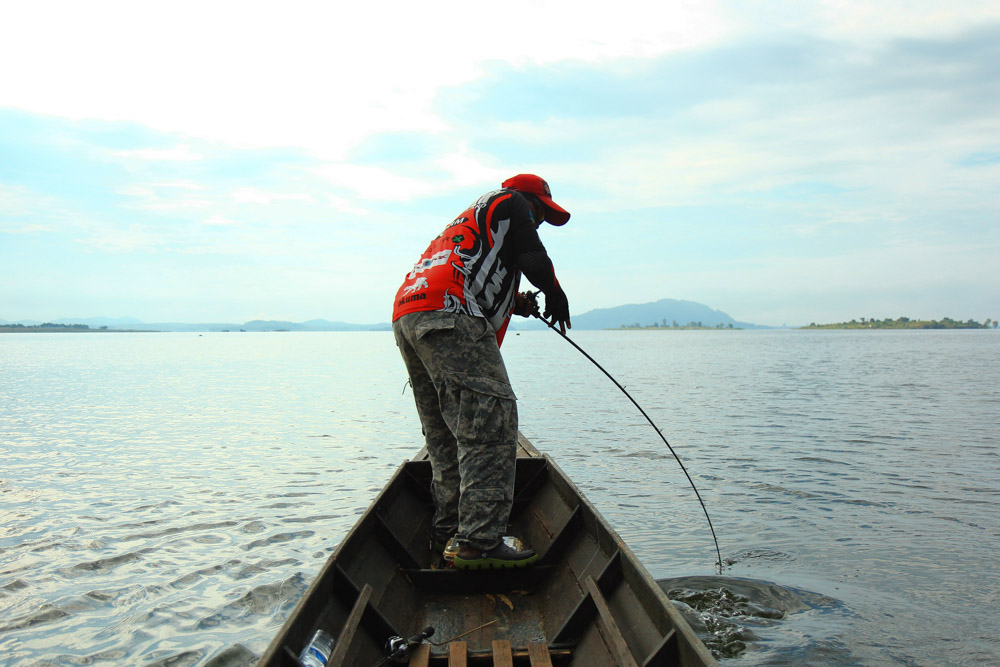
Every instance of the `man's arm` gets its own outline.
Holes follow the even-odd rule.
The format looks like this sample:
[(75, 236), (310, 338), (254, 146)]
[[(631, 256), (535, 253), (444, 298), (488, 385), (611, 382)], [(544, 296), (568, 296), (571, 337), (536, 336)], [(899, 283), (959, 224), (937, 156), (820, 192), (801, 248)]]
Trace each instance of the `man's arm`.
[(531, 216), (531, 212), (525, 197), (519, 193), (514, 193), (510, 200), (510, 206), (512, 255), (517, 267), (528, 280), (545, 294), (545, 307), (543, 316), (558, 324), (563, 334), (571, 326), (568, 300), (556, 278), (553, 265), (538, 235), (536, 225)]

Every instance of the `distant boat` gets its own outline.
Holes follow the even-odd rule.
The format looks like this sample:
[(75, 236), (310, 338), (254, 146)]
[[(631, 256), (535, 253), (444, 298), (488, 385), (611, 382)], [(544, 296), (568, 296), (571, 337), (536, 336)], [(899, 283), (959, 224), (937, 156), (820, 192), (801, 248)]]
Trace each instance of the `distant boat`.
[[(328, 665), (372, 666), (389, 664), (387, 643), (393, 637), (414, 667), (431, 665), (634, 666), (700, 666), (718, 663), (628, 547), (549, 456), (543, 455), (519, 434), (514, 505), (509, 531), (540, 554), (540, 561), (528, 568), (469, 572), (446, 568), (440, 553), (430, 549), (433, 506), (430, 493), (431, 467), (423, 450), (415, 460), (403, 463), (326, 563), (263, 656), (259, 665), (299, 667), (298, 655), (319, 629), (335, 639)], [(434, 628), (428, 640), (419, 636), (424, 629)]]

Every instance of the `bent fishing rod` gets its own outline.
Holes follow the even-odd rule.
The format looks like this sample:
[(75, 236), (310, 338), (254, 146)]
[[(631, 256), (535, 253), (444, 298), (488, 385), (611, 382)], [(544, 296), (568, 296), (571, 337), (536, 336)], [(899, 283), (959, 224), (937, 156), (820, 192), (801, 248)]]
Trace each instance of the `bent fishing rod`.
[(588, 353), (562, 331), (555, 326), (555, 318), (550, 321), (541, 316), (536, 302), (534, 303), (534, 297), (538, 294), (527, 292), (528, 299), (535, 305), (531, 315), (540, 320), (573, 346), (590, 361), (607, 377), (615, 384), (639, 411), (656, 432), (674, 457), (687, 478), (698, 499), (707, 520), (713, 539), (717, 553), (718, 560), (716, 564), (719, 574), (721, 574), (723, 563), (714, 527), (702, 497), (686, 468), (677, 453), (667, 440), (660, 429), (641, 406), (615, 378)]

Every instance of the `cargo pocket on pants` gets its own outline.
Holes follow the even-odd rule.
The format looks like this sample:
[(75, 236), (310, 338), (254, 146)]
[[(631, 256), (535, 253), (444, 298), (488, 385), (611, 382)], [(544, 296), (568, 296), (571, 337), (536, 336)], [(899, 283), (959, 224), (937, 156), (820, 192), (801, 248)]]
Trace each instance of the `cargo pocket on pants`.
[(413, 327), (413, 335), (415, 340), (420, 340), (425, 336), (436, 332), (447, 331), (451, 331), (456, 328), (455, 315), (448, 313), (435, 313), (424, 314)]
[(482, 443), (508, 443), (516, 441), (518, 424), (515, 395), (509, 385), (491, 378), (465, 375), (453, 378), (460, 383), (460, 396), (456, 435), (460, 441)]

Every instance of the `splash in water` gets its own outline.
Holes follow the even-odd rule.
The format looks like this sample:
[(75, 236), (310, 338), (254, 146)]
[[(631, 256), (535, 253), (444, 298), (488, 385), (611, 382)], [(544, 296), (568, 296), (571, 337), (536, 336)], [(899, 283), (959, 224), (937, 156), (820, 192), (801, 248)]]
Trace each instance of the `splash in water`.
[(724, 577), (684, 577), (658, 580), (658, 583), (716, 658), (734, 658), (753, 648), (758, 648), (763, 641), (758, 633), (765, 633), (793, 620), (790, 616), (813, 609), (839, 607), (839, 603), (825, 596), (768, 582)]

